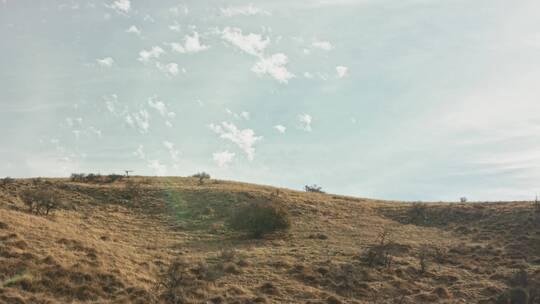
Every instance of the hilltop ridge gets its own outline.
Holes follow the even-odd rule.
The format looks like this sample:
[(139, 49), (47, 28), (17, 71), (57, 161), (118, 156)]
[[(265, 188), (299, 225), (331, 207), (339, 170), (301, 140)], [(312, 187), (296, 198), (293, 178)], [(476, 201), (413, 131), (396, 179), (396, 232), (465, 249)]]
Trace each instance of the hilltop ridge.
[[(423, 204), (376, 200), (320, 193), (311, 193), (260, 185), (209, 179), (201, 183), (195, 178), (173, 177), (129, 177), (106, 183), (77, 182), (67, 179), (18, 179), (0, 183), (0, 303), (476, 303), (502, 303), (514, 293), (528, 297), (529, 301), (539, 301), (540, 267), (540, 217), (532, 202), (488, 203), (435, 203)], [(239, 205), (269, 199), (278, 200), (287, 207), (292, 227), (287, 231), (267, 235), (261, 239), (255, 239), (227, 227), (226, 218)], [(19, 196), (22, 190), (48, 188), (62, 204), (48, 215), (30, 212)], [(167, 274), (175, 266), (189, 279), (177, 283), (185, 293), (174, 298), (166, 296)]]

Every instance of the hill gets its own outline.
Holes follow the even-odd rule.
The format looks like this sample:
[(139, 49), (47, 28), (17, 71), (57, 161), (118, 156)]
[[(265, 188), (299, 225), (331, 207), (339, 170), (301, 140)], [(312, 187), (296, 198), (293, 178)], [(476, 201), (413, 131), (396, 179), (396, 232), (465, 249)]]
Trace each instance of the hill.
[[(540, 265), (540, 213), (532, 202), (464, 203), (413, 203), (373, 200), (318, 193), (310, 193), (228, 181), (206, 180), (201, 185), (196, 178), (166, 177), (131, 177), (108, 182), (76, 182), (66, 179), (27, 179), (0, 181), (0, 303), (528, 303), (539, 303)], [(279, 201), (289, 211), (291, 226), (288, 231), (268, 234), (256, 240), (245, 233), (231, 230), (225, 221), (240, 205), (267, 200)], [(22, 193), (46, 188), (60, 206), (48, 214), (29, 211)]]

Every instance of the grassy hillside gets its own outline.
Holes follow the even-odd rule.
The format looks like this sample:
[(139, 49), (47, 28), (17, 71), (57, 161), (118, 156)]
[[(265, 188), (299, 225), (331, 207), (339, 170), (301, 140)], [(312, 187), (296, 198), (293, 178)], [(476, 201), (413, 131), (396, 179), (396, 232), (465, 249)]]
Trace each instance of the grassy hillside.
[[(207, 180), (201, 186), (195, 178), (158, 178), (132, 177), (108, 183), (73, 182), (66, 179), (17, 180), (0, 183), (0, 303), (528, 303), (540, 303), (536, 295), (540, 281), (540, 214), (532, 202), (449, 204), (438, 203), (422, 204), (371, 200), (317, 193), (309, 193), (227, 181)], [(268, 234), (261, 239), (254, 239), (244, 233), (231, 230), (226, 221), (239, 205), (272, 199), (285, 205), (290, 215), (291, 228), (287, 231)], [(47, 188), (62, 206), (48, 215), (31, 213), (21, 198), (21, 192)]]

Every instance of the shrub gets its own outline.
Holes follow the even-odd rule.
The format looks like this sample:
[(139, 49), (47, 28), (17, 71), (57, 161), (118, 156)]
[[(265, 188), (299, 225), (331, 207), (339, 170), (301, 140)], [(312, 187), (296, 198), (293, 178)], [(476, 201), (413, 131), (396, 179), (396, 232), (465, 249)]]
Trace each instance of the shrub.
[(430, 251), (428, 247), (424, 245), (420, 249), (418, 255), (419, 262), (420, 266), (420, 272), (421, 274), (425, 274), (428, 270), (429, 267), (431, 263), (431, 255)]
[(460, 200), (461, 203), (466, 203), (468, 201), (467, 197), (461, 197)]
[(0, 179), (0, 183), (2, 186), (6, 186), (6, 185), (14, 183), (16, 181), (12, 178), (10, 177), (7, 177)]
[(111, 183), (113, 183), (117, 181), (122, 180), (124, 176), (123, 175), (115, 174), (109, 174), (107, 177), (106, 182)]
[(422, 224), (427, 222), (428, 220), (428, 208), (426, 204), (417, 202), (418, 203), (413, 203), (413, 205), (408, 209), (407, 214), (410, 223)]
[(205, 179), (210, 179), (211, 177), (208, 173), (204, 172), (200, 172), (193, 175), (191, 176), (198, 179), (199, 186), (203, 184)]
[(268, 233), (290, 229), (290, 223), (289, 214), (284, 205), (275, 201), (265, 201), (263, 202), (252, 202), (239, 207), (227, 220), (228, 226), (234, 230), (243, 231), (250, 233), (252, 237), (259, 238)]
[(142, 194), (143, 194), (143, 190), (140, 184), (131, 180), (128, 180), (125, 185), (124, 188), (124, 198), (131, 201), (139, 199)]
[(86, 174), (82, 173), (72, 173), (70, 177), (70, 180), (74, 182), (84, 182), (86, 178)]
[(512, 288), (500, 296), (499, 297), (496, 302), (498, 304), (505, 304), (509, 303), (514, 304), (528, 304), (529, 302), (529, 294), (527, 290), (523, 288), (517, 287), (516, 288)]
[(540, 215), (540, 201), (538, 200), (538, 196), (536, 196), (535, 199), (534, 204), (534, 208), (536, 212), (536, 213)]
[(324, 193), (326, 193), (321, 189), (323, 188), (315, 184), (314, 184), (310, 186), (308, 185), (307, 184), (304, 188), (306, 192)]
[(26, 206), (28, 206), (30, 212), (33, 212), (39, 215), (41, 214), (48, 215), (52, 210), (57, 209), (60, 205), (60, 203), (54, 192), (48, 189), (27, 189), (18, 194), (20, 198)]
[(392, 256), (390, 250), (390, 241), (388, 240), (390, 236), (390, 232), (388, 229), (384, 229), (379, 233), (377, 242), (367, 248), (361, 258), (369, 267), (378, 266), (390, 267), (392, 263)]
[(167, 303), (175, 304), (180, 303), (189, 303), (198, 296), (200, 292), (208, 288), (208, 284), (217, 278), (218, 274), (214, 267), (210, 267), (204, 262), (193, 263), (183, 259), (179, 259), (172, 262), (169, 267), (160, 273), (154, 288), (160, 299)]

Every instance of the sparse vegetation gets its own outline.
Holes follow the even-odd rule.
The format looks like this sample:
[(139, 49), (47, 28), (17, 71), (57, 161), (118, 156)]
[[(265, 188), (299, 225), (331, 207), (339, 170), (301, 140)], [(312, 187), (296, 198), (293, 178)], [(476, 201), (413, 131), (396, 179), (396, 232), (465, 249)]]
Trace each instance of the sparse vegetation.
[(234, 230), (245, 231), (249, 233), (255, 238), (259, 238), (266, 234), (278, 231), (287, 230), (291, 225), (288, 212), (284, 205), (276, 201), (265, 201), (261, 202), (253, 202), (244, 204), (234, 211), (228, 220), (228, 226)]
[[(7, 187), (0, 187), (0, 286), (0, 303), (134, 303), (422, 303), (520, 303), (526, 293), (527, 304), (540, 303), (538, 295), (540, 277), (537, 221), (531, 217), (533, 202), (474, 204), (429, 203), (414, 205), (407, 203), (378, 201), (333, 195), (314, 195), (270, 187), (224, 181), (211, 187), (198, 187), (196, 179), (189, 177), (147, 178), (135, 176), (110, 185), (101, 182), (80, 184), (60, 179), (17, 179)], [(65, 211), (49, 218), (32, 216), (26, 210), (44, 215), (48, 213), (38, 201), (52, 195)], [(256, 238), (287, 228), (273, 229), (276, 221), (295, 224), (285, 235), (280, 233), (263, 241), (243, 238), (244, 233)], [(279, 213), (267, 206), (276, 204), (291, 214), (286, 220), (268, 220)], [(49, 191), (50, 195), (38, 194), (42, 190)], [(418, 224), (410, 225), (415, 217)], [(29, 202), (25, 207), (23, 197)]]
[(421, 274), (425, 274), (430, 266), (431, 262), (431, 257), (432, 255), (428, 246), (424, 245), (422, 245), (419, 250), (418, 257), (419, 262), (420, 266), (420, 272)]
[(136, 202), (139, 200), (143, 193), (143, 189), (140, 183), (136, 182), (131, 179), (124, 184), (123, 198), (131, 202), (131, 203)]
[(39, 215), (48, 215), (53, 210), (59, 208), (60, 204), (59, 200), (53, 191), (48, 189), (42, 188), (36, 189), (26, 189), (20, 192), (19, 197), (28, 208), (29, 211), (35, 213)]
[(392, 259), (390, 242), (389, 238), (390, 238), (391, 231), (385, 228), (379, 233), (377, 242), (369, 246), (364, 252), (361, 258), (369, 267), (380, 266), (388, 268), (392, 265)]
[(315, 184), (311, 185), (306, 185), (304, 188), (306, 192), (322, 193), (326, 193), (321, 189), (323, 188)]
[(413, 205), (409, 208), (407, 213), (408, 217), (410, 223), (417, 224), (422, 224), (426, 223), (429, 219), (427, 210), (428, 208), (426, 204), (417, 202), (418, 203), (413, 203)]
[(5, 186), (13, 183), (16, 181), (12, 178), (10, 177), (7, 177), (0, 179), (0, 185)]
[(200, 172), (193, 175), (191, 176), (198, 179), (198, 183), (199, 185), (203, 185), (205, 180), (210, 179), (211, 177), (208, 173), (204, 172)]
[(111, 174), (104, 176), (100, 174), (96, 174), (90, 173), (91, 174), (79, 173), (72, 173), (70, 177), (70, 180), (74, 182), (89, 183), (114, 183), (114, 182), (122, 180), (125, 176), (117, 174)]
[(169, 267), (160, 274), (154, 289), (160, 299), (169, 304), (190, 303), (200, 296), (200, 293), (207, 289), (209, 284), (217, 278), (218, 274), (215, 267), (211, 267), (207, 264), (203, 262), (190, 262), (184, 259), (177, 259), (171, 263)]

